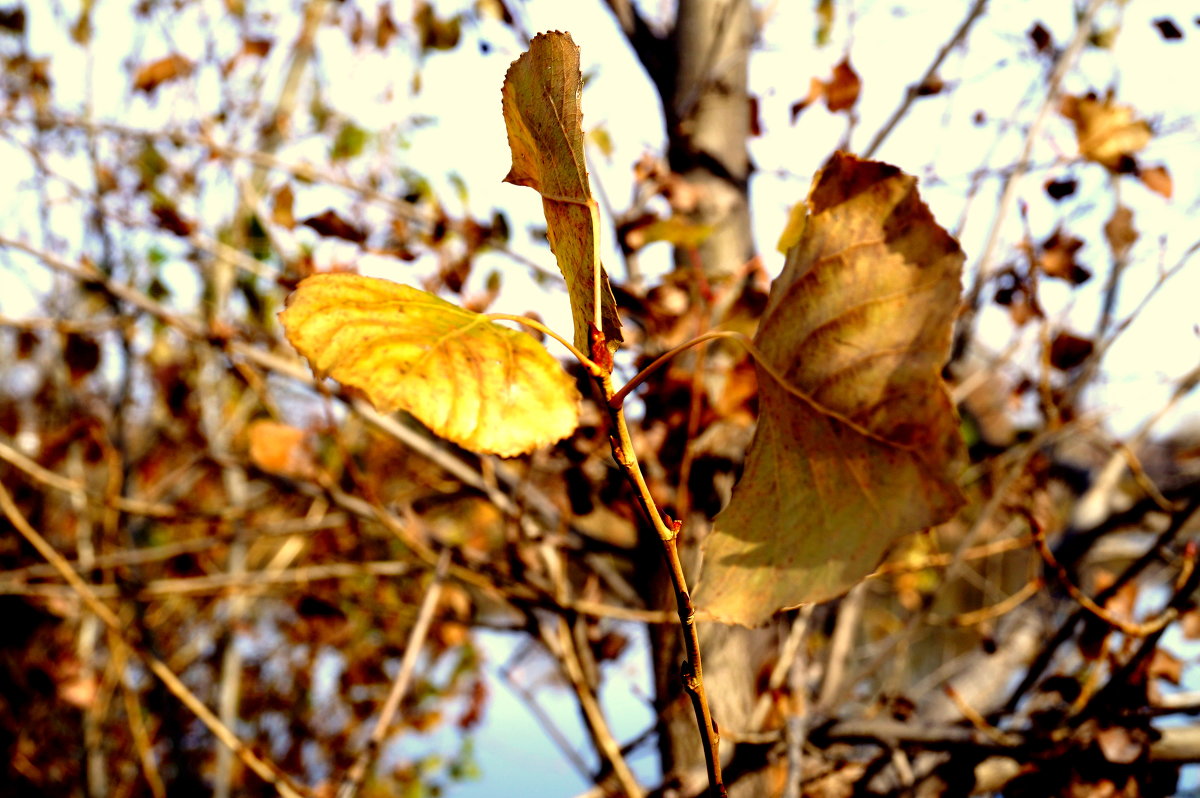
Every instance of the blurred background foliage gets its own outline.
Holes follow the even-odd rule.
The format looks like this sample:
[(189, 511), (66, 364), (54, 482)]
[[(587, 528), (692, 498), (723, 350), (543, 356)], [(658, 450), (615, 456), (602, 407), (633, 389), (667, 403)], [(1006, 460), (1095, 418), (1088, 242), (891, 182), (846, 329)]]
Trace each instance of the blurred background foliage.
[[(406, 418), (386, 418), (339, 386), (318, 382), (282, 340), (275, 316), (297, 281), (316, 271), (359, 269), (438, 292), (474, 310), (502, 307), (562, 321), (566, 302), (533, 204), (523, 206), (443, 164), (474, 149), (503, 147), (498, 98), (503, 69), (553, 13), (536, 3), (333, 0), (5, 0), (0, 3), (0, 150), (5, 171), (0, 242), (0, 479), (10, 500), (0, 541), (0, 778), (6, 795), (332, 795), (351, 786), (365, 795), (437, 795), (478, 774), (472, 740), (492, 692), (475, 629), (520, 633), (586, 714), (607, 673), (648, 623), (659, 722), (628, 747), (659, 746), (664, 793), (697, 794), (691, 710), (678, 693), (670, 597), (609, 449), (601, 412), (587, 401), (578, 435), (533, 456), (503, 461), (449, 447)], [(1195, 627), (1187, 520), (1197, 504), (1200, 446), (1194, 429), (1155, 427), (1200, 381), (1195, 367), (1164, 375), (1128, 428), (1114, 433), (1100, 412), (1109, 373), (1103, 357), (1192, 263), (1194, 228), (1165, 225), (1197, 209), (1195, 98), (1161, 110), (1113, 93), (1133, 67), (1115, 55), (1139, 4), (1097, 1), (1053, 10), (956, 5), (961, 24), (914, 56), (929, 69), (902, 76), (854, 43), (879, 19), (923, 18), (918, 4), (805, 3), (804, 26), (778, 30), (776, 2), (594, 3), (661, 105), (664, 129), (651, 140), (622, 141), (622, 121), (583, 108), (612, 240), (604, 243), (630, 343), (622, 374), (714, 325), (752, 332), (765, 303), (774, 239), (755, 245), (748, 207), (777, 234), (812, 172), (835, 147), (893, 158), (921, 178), (945, 226), (964, 238), (969, 271), (949, 378), (973, 460), (961, 483), (971, 502), (955, 522), (905, 538), (874, 576), (838, 603), (795, 611), (748, 638), (711, 630), (704, 649), (718, 714), (743, 794), (1168, 795), (1200, 746), (1164, 742), (1159, 717), (1197, 712), (1186, 678)], [(634, 435), (653, 494), (698, 536), (727, 499), (756, 419), (753, 367), (721, 347), (676, 360), (640, 393)], [(1150, 59), (1196, 45), (1197, 21), (1185, 14), (1136, 20)], [(41, 533), (120, 620), (114, 630), (34, 548), (22, 524)], [(422, 652), (377, 752), (367, 744), (408, 649)], [(246, 745), (235, 755), (181, 700), (183, 690), (205, 703)], [(611, 757), (579, 754), (563, 750), (586, 782), (614, 791)], [(446, 751), (414, 755), (404, 740), (449, 727), (463, 732)], [(1181, 310), (1162, 349), (1197, 353), (1193, 318)], [(778, 68), (783, 45), (825, 54), (822, 72)], [(905, 162), (893, 136), (943, 143), (926, 161)], [(863, 110), (873, 86), (906, 80), (885, 114)], [(1014, 107), (999, 109), (987, 78), (1017, 74)], [(606, 70), (579, 31), (589, 88)], [(364, 750), (376, 755), (361, 786), (344, 780)], [(154, 675), (148, 657), (180, 676), (182, 691)], [(605, 751), (605, 724), (588, 723), (589, 746)], [(768, 64), (779, 80), (747, 79), (747, 64)], [(287, 775), (256, 776), (245, 752)]]

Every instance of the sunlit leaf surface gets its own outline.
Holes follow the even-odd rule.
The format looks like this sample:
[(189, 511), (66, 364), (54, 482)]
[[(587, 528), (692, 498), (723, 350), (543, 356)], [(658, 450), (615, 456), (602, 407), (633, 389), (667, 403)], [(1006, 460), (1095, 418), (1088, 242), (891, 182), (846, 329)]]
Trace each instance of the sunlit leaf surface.
[(468, 449), (505, 456), (520, 455), (569, 435), (578, 423), (579, 396), (574, 381), (540, 343), (524, 332), (511, 329), (417, 289), (384, 280), (348, 274), (323, 274), (306, 278), (289, 298), (287, 309), (279, 316), (291, 344), (308, 359), (317, 373), (362, 390), (380, 411), (406, 410), (437, 434)]
[(722, 621), (755, 625), (781, 609), (837, 596), (869, 573), (896, 537), (946, 520), (962, 502), (954, 480), (962, 453), (956, 414), (939, 375), (949, 351), (952, 323), (959, 296), (963, 256), (956, 242), (936, 224), (916, 193), (916, 180), (888, 165), (837, 154), (818, 175), (807, 202), (807, 219), (794, 225), (795, 240), (771, 296), (755, 340), (763, 355), (786, 380), (787, 389), (759, 366), (760, 417), (742, 478), (706, 541), (697, 599), (702, 612)]

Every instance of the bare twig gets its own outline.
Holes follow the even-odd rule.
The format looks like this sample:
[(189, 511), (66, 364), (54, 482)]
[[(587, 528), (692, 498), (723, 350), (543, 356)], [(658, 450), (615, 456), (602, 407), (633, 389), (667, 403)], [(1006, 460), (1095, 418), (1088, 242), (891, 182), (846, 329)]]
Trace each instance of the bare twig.
[(1090, 597), (1075, 585), (1070, 575), (1054, 555), (1047, 544), (1042, 527), (1032, 513), (1026, 512), (1025, 515), (1031, 527), (1035, 544), (1040, 556), (1069, 594), (1079, 605), (1096, 617), (1128, 636), (1142, 638), (1157, 633), (1175, 620), (1179, 613), (1175, 608), (1169, 606), (1156, 616), (1140, 623), (1130, 622), (1111, 613), (1100, 603)]
[(622, 407), (616, 402), (610, 374), (606, 374), (598, 381), (608, 406), (612, 430), (610, 438), (613, 456), (633, 488), (636, 500), (661, 540), (670, 570), (687, 659), (683, 664), (681, 676), (685, 692), (691, 697), (701, 737), (712, 794), (721, 798), (726, 795), (718, 749), (719, 737), (706, 696), (694, 607), (678, 552), (678, 538), (683, 523), (664, 518), (647, 486), (635, 453)]
[(992, 222), (958, 321), (954, 352), (965, 349), (961, 342), (969, 339), (979, 307), (983, 287), (991, 275), (991, 265), (998, 249), (1005, 220), (1012, 206), (1020, 180), (1029, 170), (1032, 150), (1046, 120), (1058, 100), (1063, 80), (1078, 58), (1090, 36), (1096, 13), (1105, 0), (1089, 0), (1087, 7), (1079, 17), (1075, 33), (1071, 41), (1059, 57), (1046, 83), (1046, 93), (1038, 112), (1026, 133), (1022, 150), (1011, 172), (1007, 173)]
[(337, 793), (338, 798), (353, 798), (361, 787), (371, 763), (377, 755), (382, 744), (386, 739), (401, 702), (405, 695), (430, 626), (439, 598), (449, 563), (449, 549), (445, 549), (440, 556), (433, 580), (422, 601), (415, 624), (410, 632), (398, 673), (379, 715), (367, 746), (347, 772)]
[(873, 157), (883, 143), (920, 95), (920, 89), (930, 83), (948, 55), (965, 40), (970, 29), (983, 14), (988, 0), (975, 0), (964, 19), (949, 40), (939, 50), (928, 68), (920, 79), (907, 87), (904, 98), (883, 126), (879, 129), (870, 143), (863, 152), (864, 157), (869, 158)]
[(575, 640), (566, 618), (558, 618), (553, 622), (554, 630), (538, 625), (543, 643), (561, 664), (563, 672), (576, 695), (584, 722), (596, 750), (603, 762), (606, 770), (610, 771), (622, 790), (622, 794), (634, 798), (642, 798), (644, 791), (633, 774), (609, 726), (592, 685), (588, 682)]

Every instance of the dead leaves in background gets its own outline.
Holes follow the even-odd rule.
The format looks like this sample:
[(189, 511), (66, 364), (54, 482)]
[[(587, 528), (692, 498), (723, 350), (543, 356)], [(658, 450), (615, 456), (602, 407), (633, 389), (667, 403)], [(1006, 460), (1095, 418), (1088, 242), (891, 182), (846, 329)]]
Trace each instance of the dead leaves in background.
[(793, 104), (790, 110), (792, 124), (805, 108), (823, 99), (829, 111), (834, 113), (851, 110), (856, 104), (861, 88), (861, 80), (847, 58), (834, 65), (830, 79), (826, 81), (815, 77), (811, 79), (809, 93), (805, 98)]
[(830, 598), (850, 588), (877, 565), (887, 547), (901, 535), (946, 521), (962, 502), (955, 480), (964, 454), (956, 415), (939, 373), (949, 354), (952, 321), (958, 304), (963, 255), (956, 242), (938, 226), (916, 192), (916, 179), (891, 166), (838, 153), (816, 177), (783, 271), (775, 282), (755, 340), (764, 358), (783, 376), (786, 386), (758, 365), (760, 417), (741, 480), (704, 544), (704, 564), (695, 600), (703, 612), (722, 621), (756, 626), (780, 609)]
[(1063, 280), (1074, 286), (1087, 282), (1092, 276), (1091, 271), (1077, 262), (1076, 255), (1085, 244), (1083, 240), (1058, 229), (1053, 232), (1042, 244), (1035, 256), (1037, 265), (1041, 272), (1048, 277)]
[(138, 69), (134, 76), (133, 85), (133, 90), (150, 95), (161, 85), (168, 82), (186, 77), (191, 74), (193, 63), (179, 54), (173, 54), (144, 65)]

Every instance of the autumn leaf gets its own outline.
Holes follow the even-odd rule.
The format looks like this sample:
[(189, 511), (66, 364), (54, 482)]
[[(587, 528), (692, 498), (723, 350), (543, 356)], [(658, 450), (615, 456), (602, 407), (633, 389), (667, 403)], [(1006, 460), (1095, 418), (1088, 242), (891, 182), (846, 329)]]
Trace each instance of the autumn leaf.
[(327, 209), (320, 214), (315, 215), (303, 220), (301, 224), (313, 230), (323, 237), (333, 237), (359, 244), (366, 242), (367, 235), (364, 231), (342, 218), (332, 209)]
[(185, 77), (191, 73), (193, 65), (189, 60), (178, 54), (174, 54), (146, 64), (137, 69), (133, 82), (133, 90), (151, 94), (162, 84), (174, 80)]
[(869, 574), (897, 537), (947, 520), (963, 501), (954, 481), (963, 451), (956, 414), (939, 373), (949, 354), (952, 324), (959, 298), (963, 254), (952, 237), (938, 226), (916, 192), (916, 180), (894, 167), (837, 153), (818, 175), (806, 203), (807, 217), (772, 291), (755, 342), (767, 364), (757, 363), (760, 417), (741, 480), (704, 544), (704, 561), (696, 598), (702, 612), (723, 622), (757, 625), (781, 609), (835, 597)]
[(513, 164), (504, 182), (536, 189), (542, 196), (551, 247), (566, 281), (574, 323), (574, 345), (583, 352), (591, 352), (589, 324), (595, 322), (597, 295), (600, 307), (600, 326), (610, 351), (615, 351), (622, 339), (615, 300), (598, 254), (599, 208), (591, 194), (585, 159), (581, 106), (582, 80), (579, 67), (579, 49), (568, 34), (555, 31), (536, 35), (528, 48), (509, 68), (502, 88), (502, 107)]
[(1111, 98), (1100, 100), (1092, 96), (1077, 97), (1064, 96), (1060, 108), (1061, 113), (1074, 124), (1080, 153), (1083, 157), (1101, 164), (1111, 171), (1128, 171), (1127, 164), (1136, 152), (1144, 148), (1152, 139), (1152, 131), (1147, 121), (1134, 119), (1134, 112), (1132, 108), (1114, 103)]
[(1106, 239), (1115, 258), (1124, 258), (1138, 238), (1139, 234), (1133, 224), (1133, 211), (1126, 206), (1118, 205), (1114, 210), (1112, 215), (1105, 224), (1103, 229)]
[(383, 412), (406, 410), (440, 436), (471, 450), (510, 457), (525, 453), (569, 435), (577, 425), (580, 399), (573, 380), (550, 354), (528, 334), (501, 325), (420, 290), (380, 279), (348, 274), (319, 274), (303, 280), (279, 317), (291, 344), (309, 360), (315, 372), (364, 391), (372, 403)]
[(1076, 261), (1076, 255), (1085, 245), (1084, 241), (1060, 229), (1055, 230), (1042, 244), (1040, 253), (1036, 253), (1036, 264), (1047, 277), (1064, 280), (1074, 285), (1079, 285), (1088, 281), (1092, 275), (1090, 271)]
[(1137, 173), (1138, 179), (1150, 190), (1166, 199), (1171, 199), (1173, 192), (1173, 182), (1169, 172), (1166, 168), (1161, 165), (1147, 168), (1140, 168)]
[(297, 479), (313, 479), (318, 469), (312, 452), (308, 445), (308, 433), (301, 429), (270, 420), (256, 420), (247, 426), (250, 460), (259, 468), (269, 473)]
[(831, 78), (827, 81), (811, 78), (809, 93), (805, 98), (793, 104), (790, 109), (792, 124), (805, 108), (823, 98), (829, 111), (834, 113), (851, 110), (856, 103), (861, 89), (861, 79), (851, 65), (848, 59), (844, 59), (833, 67)]

